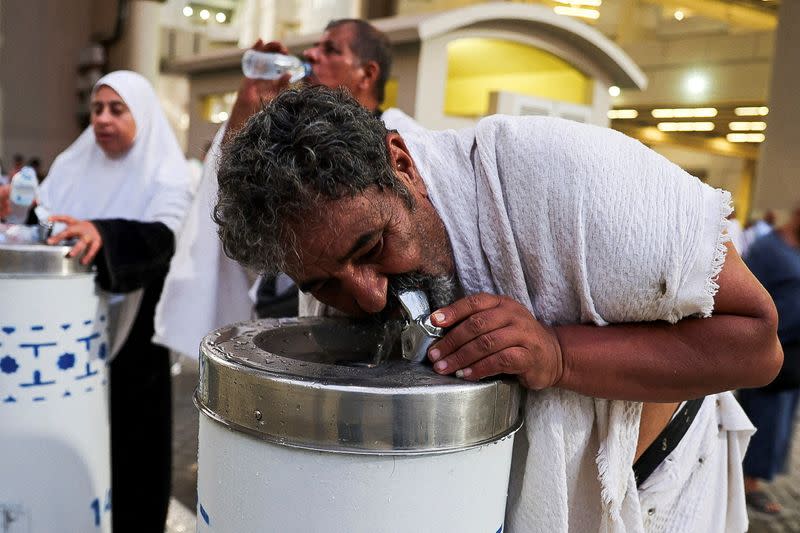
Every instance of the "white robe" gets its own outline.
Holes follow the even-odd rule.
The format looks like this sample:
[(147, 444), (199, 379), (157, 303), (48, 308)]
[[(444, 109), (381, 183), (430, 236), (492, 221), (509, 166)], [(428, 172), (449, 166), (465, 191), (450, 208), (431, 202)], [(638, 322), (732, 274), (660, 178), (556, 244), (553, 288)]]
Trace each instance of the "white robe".
[[(525, 305), (536, 318), (547, 324), (592, 323), (599, 327), (612, 323), (662, 320), (673, 323), (687, 316), (709, 316), (714, 308), (715, 282), (725, 260), (725, 218), (731, 211), (729, 193), (709, 187), (638, 142), (612, 130), (546, 117), (516, 118), (497, 116), (484, 119), (473, 129), (456, 132), (415, 132), (404, 137), (434, 204), (447, 229), (461, 283), (467, 294), (483, 291), (508, 295)], [(752, 427), (729, 393), (709, 397), (684, 446), (683, 459), (707, 452), (699, 443), (718, 442), (708, 475), (691, 476), (698, 462), (681, 463), (677, 470), (688, 474), (681, 477), (662, 466), (654, 475), (653, 483), (671, 477), (671, 491), (637, 491), (632, 466), (638, 437), (641, 403), (589, 398), (560, 388), (528, 393), (524, 429), (517, 436), (507, 512), (507, 530), (515, 532), (636, 532), (666, 530), (642, 519), (641, 503), (658, 501), (659, 524), (668, 524), (666, 531), (694, 533), (711, 524), (722, 524), (716, 530), (743, 531), (746, 527), (740, 462)], [(706, 479), (712, 489), (721, 488), (723, 505), (696, 506), (698, 485), (691, 480)], [(694, 501), (680, 492), (693, 486)]]

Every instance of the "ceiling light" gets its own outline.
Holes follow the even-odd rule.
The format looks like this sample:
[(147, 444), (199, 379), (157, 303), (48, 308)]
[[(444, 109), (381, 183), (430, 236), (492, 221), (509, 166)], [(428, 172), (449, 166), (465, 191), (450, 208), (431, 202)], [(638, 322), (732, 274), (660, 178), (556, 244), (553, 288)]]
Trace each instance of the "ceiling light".
[(617, 86), (610, 86), (608, 89), (609, 95), (613, 97), (616, 97), (620, 95), (620, 88)]
[(686, 87), (689, 93), (694, 94), (698, 94), (702, 93), (707, 89), (708, 85), (708, 81), (706, 77), (700, 74), (692, 74), (687, 78), (686, 83)]
[(202, 9), (199, 14), (200, 18), (204, 20), (208, 20), (210, 16), (210, 12), (206, 9)]
[(187, 17), (191, 17), (192, 16), (194, 12), (192, 7), (187, 5), (187, 6), (184, 7), (182, 11), (183, 15)]
[(555, 13), (561, 15), (569, 16), (592, 19), (595, 20), (599, 18), (600, 14), (598, 10), (594, 9), (589, 9), (577, 7), (557, 6), (553, 8)]
[(675, 132), (712, 131), (714, 130), (715, 126), (713, 122), (662, 122), (657, 124), (658, 129), (665, 132)]
[(227, 19), (226, 15), (222, 12), (218, 12), (215, 17), (216, 21), (219, 23), (224, 23)]
[(711, 118), (717, 116), (717, 108), (667, 108), (665, 109), (653, 109), (650, 114), (655, 118)]
[(759, 121), (757, 122), (729, 122), (729, 128), (733, 131), (764, 131), (767, 125), (766, 122)]
[(726, 135), (726, 139), (730, 142), (735, 143), (741, 143), (746, 142), (759, 143), (765, 141), (765, 135), (762, 133), (731, 133)]
[(638, 117), (638, 111), (633, 109), (619, 109), (615, 110), (608, 110), (608, 119), (632, 119)]
[(738, 107), (734, 109), (734, 113), (738, 116), (766, 116), (769, 111), (768, 107), (764, 106), (758, 107)]
[(602, 5), (602, 0), (554, 0), (557, 2), (564, 4), (569, 4), (573, 6), (580, 5), (580, 6), (599, 7)]
[(674, 18), (678, 21), (682, 21), (685, 17), (685, 13), (681, 10), (676, 10), (674, 13)]

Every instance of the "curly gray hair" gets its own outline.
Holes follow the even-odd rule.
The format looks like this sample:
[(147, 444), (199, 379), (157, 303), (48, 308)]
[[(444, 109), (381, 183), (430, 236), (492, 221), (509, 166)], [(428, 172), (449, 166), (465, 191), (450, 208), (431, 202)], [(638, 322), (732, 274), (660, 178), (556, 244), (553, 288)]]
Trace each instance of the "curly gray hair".
[(267, 273), (285, 270), (287, 259), (296, 255), (296, 239), (291, 225), (301, 222), (324, 202), (355, 196), (370, 187), (395, 191), (412, 208), (414, 204), (410, 192), (393, 171), (385, 141), (388, 131), (380, 119), (362, 107), (346, 90), (314, 86), (284, 91), (267, 106), (252, 116), (245, 125), (223, 148), (218, 171), (219, 194), (213, 214), (226, 255), (250, 268)]

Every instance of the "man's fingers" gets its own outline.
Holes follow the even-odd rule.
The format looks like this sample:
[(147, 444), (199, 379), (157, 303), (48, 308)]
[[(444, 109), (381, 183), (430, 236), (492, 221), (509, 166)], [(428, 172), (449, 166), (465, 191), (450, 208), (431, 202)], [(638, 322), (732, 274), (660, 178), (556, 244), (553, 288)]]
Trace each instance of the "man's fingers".
[(478, 293), (463, 298), (448, 306), (434, 312), (431, 317), (432, 323), (439, 327), (449, 327), (454, 325), (469, 316), (488, 309), (499, 306), (501, 302), (501, 297), (485, 293)]
[(457, 373), (456, 376), (472, 381), (476, 381), (488, 377), (500, 374), (518, 374), (530, 369), (526, 367), (526, 352), (524, 348), (514, 346), (502, 350), (478, 361)]
[(520, 342), (513, 327), (506, 327), (484, 333), (461, 347), (452, 354), (437, 361), (434, 365), (434, 370), (444, 375), (467, 367), (485, 358), (490, 358), (506, 349), (519, 346)]
[(276, 41), (272, 41), (265, 44), (262, 51), (283, 54), (288, 56), (289, 52), (285, 45), (280, 42)]
[(488, 332), (502, 328), (511, 324), (511, 317), (503, 313), (497, 308), (493, 308), (486, 311), (480, 312), (468, 317), (447, 332), (445, 336), (434, 344), (429, 351), (429, 358), (433, 361), (446, 357), (477, 337)]

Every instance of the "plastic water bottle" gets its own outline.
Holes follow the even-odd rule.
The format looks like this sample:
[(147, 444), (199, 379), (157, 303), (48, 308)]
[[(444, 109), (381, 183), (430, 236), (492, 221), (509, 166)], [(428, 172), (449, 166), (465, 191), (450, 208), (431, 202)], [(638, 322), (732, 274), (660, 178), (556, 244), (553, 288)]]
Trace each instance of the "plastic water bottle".
[(290, 83), (294, 83), (311, 74), (311, 65), (294, 56), (275, 53), (261, 52), (250, 49), (244, 52), (242, 59), (242, 69), (245, 76), (249, 78), (258, 79), (267, 79), (272, 80), (277, 79), (287, 72), (291, 74)]
[(21, 224), (25, 223), (29, 210), (37, 195), (38, 189), (38, 180), (35, 170), (31, 167), (25, 166), (12, 177), (10, 190), (11, 212), (7, 219), (9, 223)]

